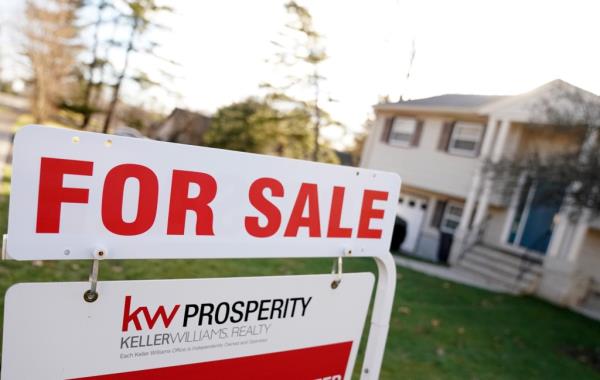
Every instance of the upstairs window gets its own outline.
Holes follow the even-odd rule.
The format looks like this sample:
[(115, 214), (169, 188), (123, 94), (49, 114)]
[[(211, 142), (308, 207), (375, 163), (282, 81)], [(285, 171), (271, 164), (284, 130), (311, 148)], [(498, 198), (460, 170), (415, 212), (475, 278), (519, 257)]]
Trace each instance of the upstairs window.
[(422, 122), (412, 118), (402, 117), (395, 117), (387, 120), (386, 123), (386, 127), (384, 131), (383, 140), (392, 146), (405, 147), (417, 146), (419, 141), (422, 129)]
[(394, 118), (392, 125), (388, 142), (392, 145), (399, 146), (410, 146), (411, 141), (414, 134), (416, 130), (417, 123), (415, 119), (403, 118)]
[(453, 127), (447, 151), (450, 153), (474, 157), (478, 155), (478, 154), (482, 139), (484, 126), (482, 124), (466, 122), (456, 122)]
[(443, 124), (438, 145), (439, 150), (454, 154), (470, 157), (475, 157), (479, 155), (480, 150), (485, 128), (484, 124), (472, 122), (454, 121), (456, 122), (447, 122)]

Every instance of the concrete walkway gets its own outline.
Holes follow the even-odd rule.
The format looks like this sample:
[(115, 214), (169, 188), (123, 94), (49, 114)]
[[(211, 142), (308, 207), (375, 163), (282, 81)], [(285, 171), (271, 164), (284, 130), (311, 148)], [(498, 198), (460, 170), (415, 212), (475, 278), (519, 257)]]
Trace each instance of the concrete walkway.
[(12, 134), (11, 130), (19, 115), (19, 114), (11, 110), (0, 108), (0, 182), (2, 181), (4, 174), (4, 168), (8, 157), (11, 151), (12, 145)]
[(503, 285), (485, 278), (476, 274), (457, 267), (448, 267), (431, 263), (432, 264), (395, 255), (394, 254), (395, 263), (399, 266), (423, 273), (432, 276), (454, 282), (498, 293), (516, 294), (515, 291)]
[(0, 94), (0, 182), (2, 181), (4, 174), (4, 168), (12, 148), (12, 129), (19, 116), (27, 112), (27, 99), (6, 94)]

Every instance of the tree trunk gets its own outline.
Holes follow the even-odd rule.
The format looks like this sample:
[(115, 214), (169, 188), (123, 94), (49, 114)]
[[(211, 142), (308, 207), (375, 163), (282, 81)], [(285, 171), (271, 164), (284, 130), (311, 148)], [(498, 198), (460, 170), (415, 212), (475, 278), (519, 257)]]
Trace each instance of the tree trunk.
[(316, 162), (319, 160), (319, 147), (320, 125), (320, 111), (318, 101), (319, 103), (319, 92), (318, 73), (315, 67), (314, 79), (315, 91), (315, 111), (314, 109), (315, 114), (314, 137), (314, 147), (312, 160)]
[(82, 129), (86, 129), (92, 117), (93, 113), (90, 109), (91, 91), (97, 84), (94, 80), (94, 72), (97, 66), (98, 62), (99, 33), (100, 26), (102, 22), (102, 13), (107, 4), (105, 0), (103, 0), (98, 7), (99, 14), (94, 26), (94, 33), (92, 51), (92, 61), (89, 66), (89, 75), (84, 92), (84, 100), (83, 107), (85, 114), (82, 123), (80, 126)]
[(113, 90), (112, 99), (109, 106), (103, 127), (102, 133), (108, 133), (109, 128), (114, 114), (115, 109), (119, 99), (119, 94), (122, 83), (127, 71), (130, 53), (133, 51), (133, 46), (135, 37), (137, 32), (138, 24), (139, 21), (136, 17), (133, 24), (127, 49), (125, 55), (125, 60), (123, 68), (118, 78)]
[(47, 117), (47, 100), (48, 96), (47, 89), (45, 83), (46, 79), (42, 69), (36, 68), (35, 81), (33, 95), (33, 112), (34, 119), (37, 124), (41, 124), (45, 122)]

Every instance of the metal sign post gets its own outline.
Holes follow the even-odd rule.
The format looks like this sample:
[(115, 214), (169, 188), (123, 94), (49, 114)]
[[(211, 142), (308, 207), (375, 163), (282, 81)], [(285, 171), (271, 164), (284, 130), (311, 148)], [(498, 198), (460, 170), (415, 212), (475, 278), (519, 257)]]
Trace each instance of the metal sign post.
[[(100, 259), (264, 258), (372, 257), (377, 263), (378, 279), (361, 379), (377, 379), (381, 366), (395, 291), (396, 267), (389, 251), (401, 178), (391, 173), (147, 140), (36, 126), (28, 126), (18, 132), (15, 138), (8, 233), (2, 255), (15, 260), (57, 260), (92, 259), (97, 268)], [(93, 302), (94, 282), (86, 301)]]

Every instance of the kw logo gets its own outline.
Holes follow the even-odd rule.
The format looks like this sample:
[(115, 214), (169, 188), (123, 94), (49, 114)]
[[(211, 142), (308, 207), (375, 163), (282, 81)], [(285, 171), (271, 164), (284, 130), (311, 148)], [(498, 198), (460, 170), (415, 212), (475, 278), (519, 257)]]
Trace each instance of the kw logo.
[(177, 312), (180, 307), (180, 304), (175, 305), (168, 316), (163, 304), (159, 306), (153, 316), (146, 306), (140, 306), (132, 312), (131, 309), (131, 296), (126, 296), (125, 299), (123, 316), (122, 329), (123, 332), (127, 332), (132, 321), (135, 329), (139, 331), (142, 330), (142, 325), (140, 321), (140, 313), (144, 319), (149, 330), (153, 329), (159, 319), (162, 320), (164, 327), (169, 327)]

